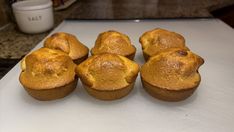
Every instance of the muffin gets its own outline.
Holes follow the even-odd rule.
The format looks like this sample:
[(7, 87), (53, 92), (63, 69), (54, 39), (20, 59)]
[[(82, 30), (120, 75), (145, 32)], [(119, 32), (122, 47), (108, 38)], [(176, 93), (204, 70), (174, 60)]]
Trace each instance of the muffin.
[(20, 82), (28, 93), (30, 95), (36, 99), (41, 100), (52, 100), (62, 98), (72, 92), (76, 87), (77, 82), (77, 78), (75, 73), (75, 69), (76, 65), (75, 65), (70, 57), (65, 53), (59, 50), (55, 50), (47, 48), (42, 48), (35, 51), (28, 55), (22, 60), (21, 64), (21, 68), (22, 70), (19, 78)]
[(91, 50), (91, 54), (94, 55), (105, 53), (109, 53), (121, 55), (126, 57), (132, 60), (133, 60), (136, 52), (136, 49), (134, 45), (132, 45), (130, 40), (128, 36), (119, 32), (111, 30), (110, 31), (104, 32), (100, 34), (99, 35), (96, 40), (94, 47)]
[(67, 33), (61, 32), (57, 32), (59, 33), (56, 33), (47, 38), (44, 43), (44, 47), (54, 49), (61, 50), (69, 55), (76, 64), (78, 64), (87, 59), (89, 51), (89, 49), (77, 39), (74, 35)]
[(140, 40), (139, 40), (142, 46), (143, 54), (146, 61), (147, 61), (149, 57), (151, 57), (164, 50), (170, 48), (183, 48), (188, 50), (188, 49), (185, 45), (185, 41), (184, 37), (177, 33), (165, 30), (165, 29), (156, 28), (156, 29), (149, 31), (145, 32), (140, 38)]
[(167, 50), (165, 50), (154, 56), (149, 59), (142, 67), (140, 73), (141, 71), (141, 78), (143, 86), (148, 93), (152, 96), (159, 99), (167, 101), (178, 101), (183, 100), (189, 97), (196, 89), (198, 87), (201, 80), (200, 73), (199, 75), (198, 68), (205, 62), (202, 58), (195, 54), (190, 51), (178, 48), (171, 48)]
[(76, 71), (84, 87), (90, 95), (98, 99), (105, 100), (113, 100), (121, 98), (125, 96), (131, 91), (134, 86), (135, 80), (139, 71), (139, 65), (134, 62), (123, 56), (115, 54), (111, 54), (107, 53), (108, 54), (101, 54), (92, 56), (77, 66)]

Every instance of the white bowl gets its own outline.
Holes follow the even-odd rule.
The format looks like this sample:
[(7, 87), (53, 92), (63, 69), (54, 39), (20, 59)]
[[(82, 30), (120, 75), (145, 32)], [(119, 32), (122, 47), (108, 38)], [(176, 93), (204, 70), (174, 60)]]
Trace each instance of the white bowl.
[(52, 4), (51, 0), (29, 0), (25, 1), (20, 1), (13, 4), (12, 5), (13, 10), (16, 20), (18, 26), (21, 31), (27, 33), (41, 33), (47, 31), (52, 28), (54, 24), (54, 20)]

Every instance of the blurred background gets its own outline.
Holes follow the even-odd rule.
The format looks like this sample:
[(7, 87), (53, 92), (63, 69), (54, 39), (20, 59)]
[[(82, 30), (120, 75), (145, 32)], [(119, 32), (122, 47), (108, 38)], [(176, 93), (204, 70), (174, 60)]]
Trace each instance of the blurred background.
[(234, 27), (234, 0), (52, 0), (53, 6), (52, 4), (54, 23), (53, 28), (48, 31), (42, 33), (32, 34), (27, 34), (20, 31), (18, 27), (12, 9), (12, 5), (18, 0), (0, 0), (0, 78), (6, 74), (13, 66), (44, 38), (52, 30), (57, 26), (65, 19), (76, 19), (74, 20), (85, 19), (89, 20), (98, 19), (181, 19), (218, 18), (220, 19), (232, 27)]

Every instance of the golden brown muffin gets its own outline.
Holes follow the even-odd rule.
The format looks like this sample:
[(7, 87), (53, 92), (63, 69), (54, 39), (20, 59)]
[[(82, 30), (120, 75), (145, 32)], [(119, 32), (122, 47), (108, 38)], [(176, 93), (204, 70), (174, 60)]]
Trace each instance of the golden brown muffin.
[(81, 80), (81, 81), (88, 92), (88, 93), (96, 98), (103, 100), (111, 100), (118, 99), (125, 96), (131, 91), (134, 86), (135, 80), (139, 71), (139, 65), (134, 62), (123, 56), (115, 54), (98, 54), (100, 55), (95, 55), (89, 58), (83, 62), (79, 65), (78, 65), (76, 70)]
[(119, 32), (111, 30), (110, 31), (104, 32), (98, 35), (97, 40), (96, 39), (95, 45), (92, 49), (91, 51), (92, 55), (95, 55), (105, 53), (109, 53), (121, 55), (126, 57), (132, 60), (133, 60), (135, 55), (136, 49), (134, 45), (132, 45), (130, 40), (128, 36)]
[(35, 51), (28, 55), (22, 60), (21, 65), (22, 71), (20, 75), (19, 79), (21, 83), (24, 87), (27, 92), (33, 97), (39, 100), (52, 100), (56, 99), (61, 98), (67, 95), (71, 92), (76, 88), (77, 80), (75, 76), (75, 69), (76, 65), (75, 65), (70, 57), (65, 53), (59, 50), (55, 50), (47, 48), (42, 48)]
[(77, 39), (74, 35), (67, 33), (61, 32), (57, 32), (59, 33), (56, 33), (47, 38), (44, 43), (44, 47), (61, 50), (69, 55), (76, 64), (78, 64), (87, 59), (89, 51), (89, 49)]
[(185, 45), (185, 41), (184, 37), (177, 33), (165, 30), (165, 29), (156, 28), (156, 29), (149, 31), (145, 32), (140, 38), (140, 40), (139, 40), (142, 46), (143, 53), (145, 60), (148, 60), (148, 58), (153, 56), (160, 52), (161, 51), (170, 48), (183, 48), (188, 49)]
[(152, 57), (142, 66), (141, 71), (141, 78), (143, 86), (148, 93), (154, 97), (162, 100), (171, 101), (178, 101), (183, 100), (190, 96), (195, 90), (198, 86), (200, 82), (201, 78), (198, 69), (204, 62), (202, 58), (195, 54), (190, 51), (178, 48), (171, 48), (167, 50), (165, 50), (156, 55)]

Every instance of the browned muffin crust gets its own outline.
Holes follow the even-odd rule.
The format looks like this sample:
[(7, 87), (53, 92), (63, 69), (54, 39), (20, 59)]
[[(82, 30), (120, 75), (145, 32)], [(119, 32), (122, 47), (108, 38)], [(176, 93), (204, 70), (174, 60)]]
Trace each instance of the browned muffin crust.
[(100, 90), (94, 89), (90, 87), (85, 85), (84, 83), (83, 85), (86, 90), (87, 90), (90, 95), (98, 99), (105, 100), (111, 100), (120, 99), (124, 97), (130, 93), (134, 86), (134, 82), (132, 83), (127, 86), (120, 89), (110, 90)]
[(74, 91), (77, 85), (78, 79), (79, 78), (75, 78), (73, 81), (63, 86), (53, 88), (49, 89), (36, 89), (25, 87), (24, 88), (28, 93), (30, 95), (34, 98), (38, 100), (45, 101), (53, 100), (62, 98), (68, 95), (73, 91)]
[(145, 32), (140, 38), (139, 41), (141, 43), (142, 47), (143, 53), (145, 60), (146, 60), (150, 59), (148, 58), (155, 55), (160, 52), (169, 48), (183, 48), (189, 50), (185, 45), (185, 40), (183, 36), (177, 33), (169, 31), (164, 29), (156, 28), (156, 29)]
[(99, 34), (96, 41), (94, 46), (91, 50), (91, 54), (94, 55), (106, 53), (109, 53), (121, 55), (126, 57), (132, 60), (133, 60), (136, 52), (136, 49), (134, 45), (132, 45), (130, 40), (128, 36), (119, 32), (112, 30), (110, 30)]
[(152, 57), (142, 66), (141, 71), (141, 77), (143, 86), (149, 94), (156, 98), (157, 98), (168, 101), (179, 101), (184, 99), (190, 96), (195, 90), (198, 86), (200, 82), (201, 78), (198, 69), (204, 62), (204, 60), (199, 56), (189, 51), (183, 49), (177, 48), (170, 48), (170, 49), (163, 51), (156, 55)]
[(139, 70), (139, 66), (134, 62), (120, 55), (114, 54), (98, 54), (100, 55), (96, 55), (92, 56), (83, 62), (79, 65), (78, 65), (76, 70), (78, 75), (80, 78), (83, 85), (86, 89), (90, 95), (94, 96), (96, 98), (104, 100), (112, 100), (120, 98), (125, 96), (130, 92), (134, 85), (135, 80), (137, 76)]
[(46, 39), (44, 43), (44, 47), (60, 50), (66, 53), (73, 59), (76, 64), (78, 64), (84, 60), (88, 57), (89, 49), (76, 38), (77, 37), (73, 35), (68, 33), (62, 32), (57, 32), (59, 33), (55, 33)]
[(19, 79), (21, 83), (29, 94), (33, 96), (35, 98), (41, 100), (50, 100), (60, 98), (65, 96), (72, 91), (73, 91), (76, 86), (77, 80), (75, 76), (75, 65), (70, 57), (65, 53), (59, 50), (55, 50), (47, 48), (42, 48), (35, 51), (28, 55), (23, 59), (21, 64), (22, 66), (22, 71), (20, 75)]

